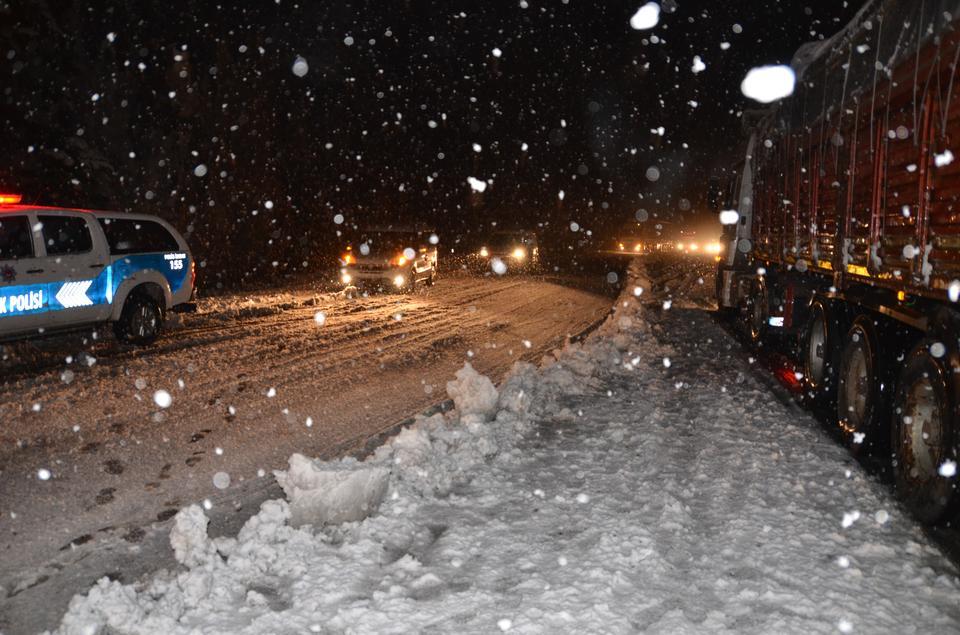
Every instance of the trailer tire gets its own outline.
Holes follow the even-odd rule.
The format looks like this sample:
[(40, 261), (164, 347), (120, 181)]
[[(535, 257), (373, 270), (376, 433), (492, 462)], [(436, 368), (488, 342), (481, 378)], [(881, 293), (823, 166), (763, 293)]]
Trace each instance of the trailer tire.
[(809, 315), (804, 329), (800, 347), (804, 392), (805, 398), (828, 411), (832, 409), (836, 399), (837, 376), (840, 364), (839, 341), (841, 330), (837, 312), (832, 304), (821, 298), (815, 297), (810, 305)]
[(758, 344), (762, 341), (767, 332), (767, 321), (769, 313), (769, 299), (766, 284), (762, 278), (751, 281), (750, 290), (744, 307), (743, 316), (747, 334), (753, 343)]
[(881, 449), (886, 445), (882, 430), (887, 410), (889, 387), (879, 346), (877, 328), (870, 316), (862, 315), (855, 319), (847, 335), (840, 359), (839, 372), (837, 378), (837, 420), (847, 444), (854, 454)]
[(949, 518), (957, 507), (956, 476), (944, 466), (957, 466), (957, 377), (950, 371), (949, 356), (935, 356), (931, 351), (931, 347), (941, 343), (932, 339), (924, 339), (909, 353), (901, 372), (895, 393), (891, 431), (891, 444), (896, 493), (921, 521), (932, 523)]

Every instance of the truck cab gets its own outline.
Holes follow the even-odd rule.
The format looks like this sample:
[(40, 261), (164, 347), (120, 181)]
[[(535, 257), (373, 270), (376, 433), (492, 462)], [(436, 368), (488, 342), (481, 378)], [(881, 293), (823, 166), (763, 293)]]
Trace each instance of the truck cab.
[(16, 195), (0, 195), (0, 341), (25, 338), (111, 322), (119, 340), (142, 344), (149, 343), (159, 335), (166, 310), (189, 310), (194, 291), (195, 273), (194, 262), (185, 240), (174, 228), (160, 218), (147, 215), (28, 205), (21, 204)]

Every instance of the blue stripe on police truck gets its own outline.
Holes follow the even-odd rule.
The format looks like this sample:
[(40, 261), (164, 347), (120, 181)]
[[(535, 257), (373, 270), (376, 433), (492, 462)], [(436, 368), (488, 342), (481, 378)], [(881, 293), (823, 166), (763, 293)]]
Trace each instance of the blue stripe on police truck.
[(0, 286), (0, 318), (36, 314), (52, 311), (103, 304), (111, 304), (120, 285), (128, 278), (139, 271), (150, 270), (156, 271), (165, 277), (174, 294), (188, 282), (189, 269), (186, 254), (172, 253), (122, 256), (104, 269), (96, 278), (88, 280), (56, 281), (30, 285)]

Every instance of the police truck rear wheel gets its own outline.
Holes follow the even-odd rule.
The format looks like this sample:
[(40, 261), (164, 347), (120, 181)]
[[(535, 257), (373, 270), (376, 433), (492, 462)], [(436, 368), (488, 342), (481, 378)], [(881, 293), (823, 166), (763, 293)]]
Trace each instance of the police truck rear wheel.
[(115, 333), (118, 339), (135, 344), (147, 344), (155, 340), (160, 333), (163, 317), (162, 311), (156, 301), (146, 294), (138, 294), (128, 298), (125, 303), (120, 318), (114, 325)]

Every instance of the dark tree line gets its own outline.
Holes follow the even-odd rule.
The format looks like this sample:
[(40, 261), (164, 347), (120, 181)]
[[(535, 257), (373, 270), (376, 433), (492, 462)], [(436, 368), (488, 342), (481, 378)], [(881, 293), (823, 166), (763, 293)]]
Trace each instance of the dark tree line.
[[(185, 232), (202, 265), (199, 280), (207, 287), (268, 280), (300, 271), (329, 272), (341, 243), (338, 233), (372, 222), (419, 223), (437, 228), (443, 250), (472, 248), (493, 222), (536, 230), (559, 250), (592, 245), (633, 218), (639, 207), (662, 219), (704, 212), (705, 166), (728, 163), (722, 154), (738, 142), (736, 84), (716, 66), (696, 77), (689, 70), (690, 53), (736, 38), (729, 31), (735, 12), (723, 19), (694, 5), (664, 14), (663, 45), (628, 28), (636, 3), (530, 2), (479, 3), (462, 0), (189, 2), (185, 0), (0, 0), (0, 117), (5, 129), (0, 157), (0, 189), (22, 192), (29, 202), (158, 213)], [(492, 182), (484, 193), (470, 192), (467, 176)], [(306, 74), (293, 72), (298, 56), (307, 62)], [(659, 168), (658, 182), (644, 177), (651, 165)], [(572, 236), (571, 220), (584, 230)], [(677, 206), (693, 200), (691, 212)]]

